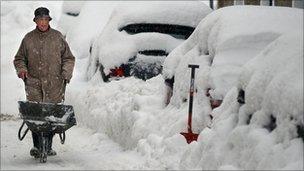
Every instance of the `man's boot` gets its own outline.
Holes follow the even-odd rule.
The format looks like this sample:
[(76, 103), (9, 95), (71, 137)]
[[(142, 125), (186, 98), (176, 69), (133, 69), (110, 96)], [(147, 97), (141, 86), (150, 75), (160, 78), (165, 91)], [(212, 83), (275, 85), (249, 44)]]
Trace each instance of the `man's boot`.
[(48, 151), (47, 154), (48, 156), (52, 156), (57, 155), (56, 151), (52, 149), (52, 141), (54, 134), (52, 133), (50, 133), (48, 137), (49, 143)]
[(39, 146), (39, 135), (37, 133), (33, 132), (32, 133), (32, 137), (34, 146), (35, 147), (31, 148), (30, 153), (30, 155), (36, 158), (39, 158), (39, 148), (38, 150)]

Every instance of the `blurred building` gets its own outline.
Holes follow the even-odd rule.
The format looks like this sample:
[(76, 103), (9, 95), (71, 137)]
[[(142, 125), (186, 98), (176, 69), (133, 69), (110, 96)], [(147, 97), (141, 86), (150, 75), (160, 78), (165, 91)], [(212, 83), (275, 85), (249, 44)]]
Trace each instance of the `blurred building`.
[[(272, 6), (281, 6), (299, 8), (303, 8), (303, 4), (304, 0), (217, 0), (217, 8), (221, 8), (226, 6), (237, 5), (255, 5)], [(212, 1), (214, 0), (210, 0)]]

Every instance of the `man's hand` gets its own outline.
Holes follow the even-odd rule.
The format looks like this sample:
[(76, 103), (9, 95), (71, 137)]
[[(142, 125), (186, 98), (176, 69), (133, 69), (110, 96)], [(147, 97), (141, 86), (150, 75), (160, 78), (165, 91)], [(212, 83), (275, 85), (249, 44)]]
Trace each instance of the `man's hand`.
[(68, 84), (70, 81), (71, 80), (65, 79), (64, 82), (66, 84)]
[(28, 75), (27, 71), (21, 71), (18, 73), (18, 77), (22, 79), (24, 82), (25, 80), (28, 76)]

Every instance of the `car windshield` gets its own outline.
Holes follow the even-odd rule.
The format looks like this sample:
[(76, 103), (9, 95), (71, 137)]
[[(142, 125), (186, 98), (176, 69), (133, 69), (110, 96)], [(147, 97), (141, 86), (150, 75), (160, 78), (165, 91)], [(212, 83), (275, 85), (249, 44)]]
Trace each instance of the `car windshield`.
[(119, 31), (126, 31), (127, 33), (132, 35), (135, 34), (146, 32), (157, 32), (161, 33), (168, 34), (178, 39), (186, 39), (191, 35), (195, 28), (188, 26), (177, 25), (165, 24), (159, 24), (145, 23), (141, 23), (139, 24), (130, 24), (119, 29)]
[(72, 16), (76, 17), (80, 14), (79, 13), (67, 12), (66, 13), (66, 14)]

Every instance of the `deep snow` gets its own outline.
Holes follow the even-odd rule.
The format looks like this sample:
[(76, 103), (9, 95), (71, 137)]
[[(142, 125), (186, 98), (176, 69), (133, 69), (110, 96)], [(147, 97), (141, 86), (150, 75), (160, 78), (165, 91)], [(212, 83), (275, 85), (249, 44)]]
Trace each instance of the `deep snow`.
[[(184, 41), (183, 39), (178, 39), (168, 34), (164, 34), (156, 32), (142, 32), (134, 35), (129, 34), (125, 31), (120, 31), (120, 29), (130, 24), (146, 23), (153, 24), (165, 24), (186, 26), (195, 28), (202, 18), (203, 18), (212, 11), (210, 8), (203, 3), (198, 1), (136, 1), (126, 1), (128, 2), (121, 3), (114, 8), (108, 21), (101, 33), (98, 36), (93, 43), (87, 74), (89, 80), (96, 75), (100, 76), (97, 67), (99, 67), (99, 62), (103, 67), (103, 71), (107, 76), (112, 68), (118, 67), (122, 64), (127, 62), (130, 59), (137, 55), (139, 51), (150, 50), (162, 50), (169, 53), (176, 47)], [(146, 58), (154, 58), (149, 56)]]
[[(108, 2), (110, 1), (89, 1), (84, 3), (81, 9), (81, 12), (77, 18), (73, 27), (70, 27), (66, 34), (67, 41), (69, 42), (71, 47), (73, 47), (73, 54), (79, 58), (85, 58), (89, 56), (89, 51), (90, 47), (93, 43), (96, 38), (100, 33), (107, 22), (113, 9), (120, 1)], [(65, 23), (64, 19), (62, 19), (58, 26)], [(76, 1), (79, 2), (84, 2), (82, 1)]]
[[(15, 8), (17, 2), (1, 2), (1, 113), (13, 115), (13, 119), (6, 121), (1, 121), (1, 169), (73, 169), (77, 170), (90, 169), (197, 169), (271, 169), (276, 170), (280, 169), (299, 170), (303, 169), (303, 140), (297, 137), (295, 125), (303, 123), (303, 73), (303, 42), (302, 38), (303, 18), (297, 18), (299, 12), (303, 17), (303, 10), (285, 14), (295, 13), (288, 24), (294, 20), (301, 24), (293, 26), (294, 35), (278, 36), (262, 46), (257, 46), (260, 51), (251, 56), (252, 60), (248, 63), (242, 63), (242, 74), (231, 89), (227, 90), (223, 103), (220, 108), (211, 111), (209, 101), (205, 94), (204, 87), (199, 87), (194, 99), (194, 132), (200, 133), (199, 140), (188, 145), (179, 132), (186, 131), (187, 111), (188, 104), (178, 100), (164, 107), (165, 87), (162, 76), (158, 76), (145, 82), (132, 77), (108, 83), (103, 83), (98, 76), (89, 82), (84, 82), (85, 67), (87, 63), (86, 59), (77, 60), (74, 77), (67, 89), (66, 104), (72, 104), (75, 109), (78, 125), (67, 131), (67, 140), (64, 146), (60, 144), (57, 135), (54, 141), (58, 156), (50, 157), (47, 164), (41, 164), (29, 156), (29, 150), (32, 145), (30, 136), (26, 137), (24, 141), (17, 140), (17, 131), (21, 122), (18, 118), (17, 100), (24, 100), (24, 93), (22, 81), (17, 78), (12, 63), (13, 58), (24, 34), (34, 28), (32, 21), (33, 11), (41, 3), (37, 2), (18, 2), (19, 7)], [(59, 18), (55, 15), (61, 12), (60, 2), (48, 2), (44, 5), (50, 7), (53, 20), (51, 24), (55, 27)], [(270, 132), (263, 127), (268, 124), (270, 114), (274, 114), (277, 119), (277, 128)], [(246, 103), (240, 107), (236, 100), (239, 88), (243, 88), (246, 92)], [(201, 69), (196, 82), (201, 86), (204, 78), (209, 76), (208, 70)], [(201, 62), (197, 54), (198, 47), (186, 54)], [(176, 83), (186, 85), (190, 82), (186, 74), (184, 79), (176, 79)], [(207, 115), (211, 112), (215, 118), (212, 123)], [(235, 40), (232, 34), (227, 34), (226, 38)], [(278, 8), (278, 13), (285, 12), (286, 8)], [(215, 59), (220, 50), (214, 48)], [(210, 28), (213, 23), (211, 22), (202, 28)], [(250, 124), (245, 124), (252, 113)], [(233, 9), (226, 9), (227, 13), (233, 13)], [(189, 47), (186, 41), (181, 47)], [(293, 116), (294, 120), (289, 121), (289, 116)], [(211, 34), (219, 36), (218, 31)], [(238, 52), (241, 48), (236, 48), (234, 53)], [(261, 22), (265, 22), (261, 13)], [(244, 54), (253, 52), (244, 50)], [(234, 28), (240, 29), (237, 23)], [(220, 43), (214, 40), (214, 44)], [(265, 8), (265, 13), (269, 14)]]
[[(227, 169), (232, 168), (237, 169), (303, 169), (303, 130), (304, 126), (303, 117), (303, 9), (244, 6), (235, 6), (221, 9), (212, 13), (203, 20), (188, 40), (178, 47), (168, 56), (164, 66), (164, 78), (175, 76), (174, 93), (170, 104), (178, 107), (183, 103), (183, 99), (187, 98), (188, 82), (183, 81), (189, 77), (189, 70), (186, 65), (193, 63), (200, 64), (200, 69), (197, 75), (197, 92), (203, 95), (196, 97), (205, 101), (209, 101), (205, 94), (208, 89), (212, 99), (223, 99), (223, 103), (220, 107), (210, 111), (210, 109), (201, 110), (204, 116), (211, 114), (214, 118), (211, 124), (211, 129), (207, 128), (202, 131), (200, 136), (205, 138), (194, 148), (186, 154), (187, 158), (201, 158), (197, 160), (190, 160), (180, 164), (185, 168), (195, 164), (197, 168), (210, 169)], [(241, 105), (237, 101), (238, 93), (241, 88), (245, 91), (245, 104)]]

